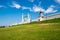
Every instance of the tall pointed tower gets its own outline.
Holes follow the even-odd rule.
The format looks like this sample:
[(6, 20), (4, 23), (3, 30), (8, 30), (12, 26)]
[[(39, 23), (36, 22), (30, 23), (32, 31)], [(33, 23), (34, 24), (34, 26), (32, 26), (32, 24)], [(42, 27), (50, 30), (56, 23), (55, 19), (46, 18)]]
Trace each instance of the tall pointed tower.
[(28, 12), (28, 21), (30, 24), (30, 16)]
[(24, 21), (24, 16), (22, 12), (22, 24)]
[(43, 13), (41, 10), (38, 17), (38, 21), (42, 21), (44, 16), (43, 16), (42, 12)]

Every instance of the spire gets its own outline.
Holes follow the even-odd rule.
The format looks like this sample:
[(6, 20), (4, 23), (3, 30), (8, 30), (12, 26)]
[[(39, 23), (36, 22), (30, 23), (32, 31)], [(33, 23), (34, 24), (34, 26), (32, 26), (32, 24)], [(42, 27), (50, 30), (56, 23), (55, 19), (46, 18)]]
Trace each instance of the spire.
[(22, 23), (24, 20), (24, 16), (22, 12)]
[(30, 16), (28, 12), (28, 22), (30, 22)]
[(30, 17), (29, 12), (28, 14), (28, 20)]

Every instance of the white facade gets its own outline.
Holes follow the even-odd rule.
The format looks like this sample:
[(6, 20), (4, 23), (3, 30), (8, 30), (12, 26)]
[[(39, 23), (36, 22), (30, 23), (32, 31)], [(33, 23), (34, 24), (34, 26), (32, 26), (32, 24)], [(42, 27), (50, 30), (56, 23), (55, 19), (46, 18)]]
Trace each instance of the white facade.
[(44, 16), (41, 12), (38, 18), (38, 21), (42, 21)]
[(41, 15), (39, 16), (41, 17), (37, 18), (41, 20), (39, 21), (48, 20), (56, 18), (60, 18), (60, 13), (58, 14), (53, 14), (49, 16), (45, 17), (47, 16)]
[(44, 20), (48, 20), (56, 18), (60, 18), (60, 14), (53, 14), (49, 16), (48, 15), (46, 19), (46, 15), (43, 19)]

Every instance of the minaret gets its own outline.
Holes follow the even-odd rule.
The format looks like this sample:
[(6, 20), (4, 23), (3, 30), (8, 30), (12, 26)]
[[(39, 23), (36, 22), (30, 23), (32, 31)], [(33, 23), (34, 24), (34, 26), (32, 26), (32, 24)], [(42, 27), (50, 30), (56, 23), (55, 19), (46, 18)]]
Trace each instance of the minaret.
[(28, 12), (28, 21), (30, 24), (30, 16)]
[(22, 12), (22, 23), (24, 23), (24, 16)]

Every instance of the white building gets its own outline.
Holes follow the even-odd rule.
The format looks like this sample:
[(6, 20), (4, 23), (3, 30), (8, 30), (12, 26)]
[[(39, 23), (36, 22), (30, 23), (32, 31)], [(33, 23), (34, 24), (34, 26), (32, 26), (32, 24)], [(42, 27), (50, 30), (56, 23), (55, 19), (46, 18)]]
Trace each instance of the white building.
[(47, 19), (45, 15), (43, 19), (44, 20), (48, 20), (58, 18), (60, 18), (60, 13), (58, 14), (53, 14), (49, 16), (47, 16)]
[(38, 17), (38, 21), (42, 21), (44, 16), (41, 10)]

